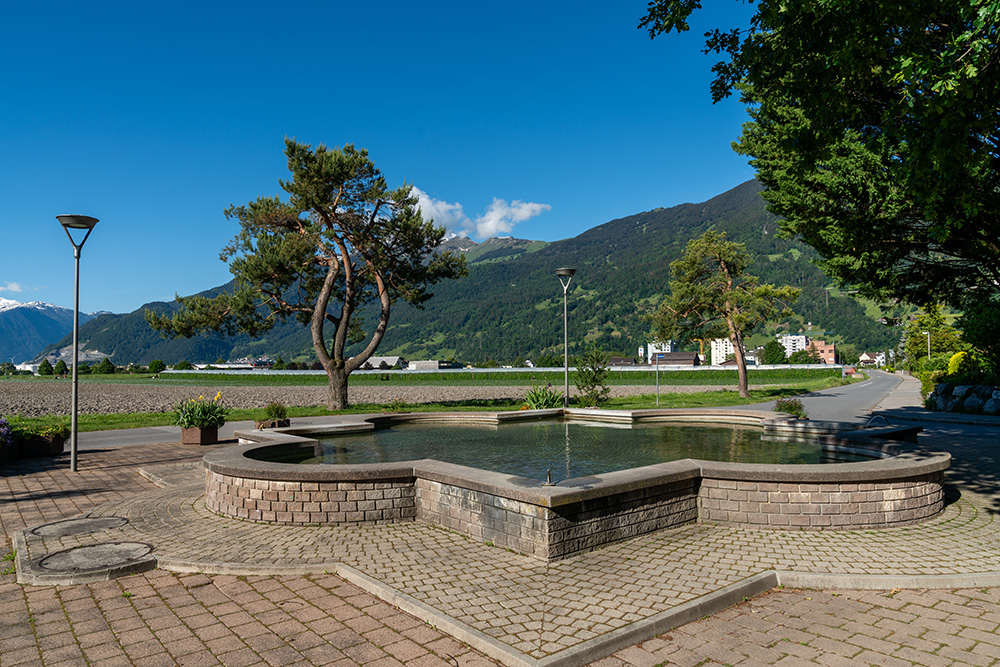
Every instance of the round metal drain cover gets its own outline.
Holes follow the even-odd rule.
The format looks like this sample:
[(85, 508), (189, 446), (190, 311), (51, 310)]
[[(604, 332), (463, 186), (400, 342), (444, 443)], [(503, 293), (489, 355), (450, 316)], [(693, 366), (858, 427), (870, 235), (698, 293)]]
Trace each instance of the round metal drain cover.
[(153, 551), (153, 546), (149, 544), (140, 542), (115, 542), (76, 547), (51, 554), (41, 559), (38, 564), (42, 569), (51, 571), (68, 572), (101, 569), (124, 565), (142, 558)]
[(60, 537), (92, 533), (120, 527), (128, 523), (128, 519), (123, 517), (94, 517), (90, 518), (76, 518), (54, 522), (33, 528), (31, 534), (42, 537)]

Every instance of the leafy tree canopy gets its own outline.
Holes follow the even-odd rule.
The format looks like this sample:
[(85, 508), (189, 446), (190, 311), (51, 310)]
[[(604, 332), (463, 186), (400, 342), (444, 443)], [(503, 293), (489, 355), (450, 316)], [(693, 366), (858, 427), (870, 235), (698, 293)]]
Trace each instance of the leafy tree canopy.
[(966, 347), (962, 342), (958, 331), (947, 322), (938, 307), (932, 305), (924, 308), (909, 322), (903, 337), (903, 348), (908, 367), (912, 369), (919, 368), (933, 357), (942, 357), (947, 358)]
[[(348, 405), (347, 378), (375, 352), (385, 333), (393, 304), (400, 300), (419, 307), (431, 297), (428, 286), (446, 278), (465, 275), (465, 260), (452, 252), (438, 252), (445, 230), (423, 220), (409, 186), (391, 189), (364, 149), (349, 144), (340, 149), (315, 148), (286, 139), (285, 150), (292, 179), (279, 182), (290, 198), (267, 197), (227, 209), (226, 216), (239, 222), (240, 231), (220, 254), (235, 278), (235, 290), (214, 297), (177, 297), (183, 308), (170, 318), (147, 310), (146, 321), (166, 336), (188, 336), (207, 331), (230, 334), (240, 331), (255, 335), (271, 329), (276, 320), (293, 316), (310, 329), (312, 343), (320, 365), (329, 377), (331, 409), (342, 409)], [(379, 312), (372, 332), (366, 336), (354, 315), (369, 303)], [(368, 341), (355, 356), (346, 355), (348, 345)]]
[(1000, 381), (1000, 325), (1000, 294), (995, 293), (989, 297), (981, 299), (971, 299), (956, 324), (961, 328), (964, 341), (973, 347), (985, 370), (993, 375), (995, 381)]
[(786, 356), (784, 347), (776, 340), (772, 339), (766, 343), (763, 349), (761, 363), (769, 365), (782, 364), (786, 363)]
[(728, 338), (733, 345), (738, 370), (740, 395), (745, 398), (749, 396), (746, 364), (743, 343), (744, 334), (764, 323), (790, 311), (787, 305), (798, 297), (799, 290), (788, 286), (780, 287), (759, 283), (759, 278), (744, 273), (751, 260), (743, 245), (726, 240), (725, 235), (710, 231), (689, 242), (681, 258), (671, 263), (670, 295), (661, 304), (652, 318), (658, 340), (678, 339), (682, 340)]
[[(855, 284), (866, 296), (903, 298), (923, 305), (939, 299), (957, 307), (969, 289), (995, 291), (1000, 283), (1000, 203), (998, 110), (1000, 106), (1000, 4), (992, 0), (877, 2), (853, 0), (789, 3), (776, 0), (760, 0), (749, 28), (707, 32), (706, 51), (722, 55), (711, 91), (715, 101), (739, 90), (752, 115), (736, 148), (752, 158), (772, 211), (784, 217), (784, 230), (816, 248), (824, 258), (824, 269), (842, 283)], [(688, 29), (687, 18), (702, 5), (699, 0), (654, 0), (640, 24), (651, 36)]]

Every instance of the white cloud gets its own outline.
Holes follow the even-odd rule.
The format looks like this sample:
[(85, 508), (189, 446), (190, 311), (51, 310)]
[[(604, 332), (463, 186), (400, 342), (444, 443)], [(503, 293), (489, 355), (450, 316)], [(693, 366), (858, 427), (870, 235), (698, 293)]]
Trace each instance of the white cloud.
[(551, 205), (516, 200), (509, 204), (503, 199), (494, 198), (492, 203), (484, 215), (477, 218), (473, 225), (475, 237), (486, 238), (509, 234), (515, 225), (550, 209)]
[(453, 233), (463, 236), (470, 236), (481, 240), (496, 236), (509, 235), (515, 225), (551, 209), (551, 205), (516, 200), (508, 204), (506, 200), (495, 198), (484, 214), (473, 220), (468, 217), (460, 203), (450, 203), (440, 200), (434, 199), (418, 188), (413, 187), (413, 193), (417, 196), (419, 209), (424, 217), (433, 219), (435, 224), (444, 226)]
[(21, 284), (14, 282), (9, 281), (5, 284), (0, 286), (0, 292), (6, 291), (16, 293), (24, 292), (25, 288)]
[(444, 201), (434, 199), (418, 188), (413, 186), (412, 193), (416, 195), (418, 200), (417, 205), (425, 219), (432, 219), (437, 226), (444, 226), (450, 231), (463, 235), (462, 230), (468, 226), (469, 220), (465, 214), (462, 205), (458, 203), (451, 204)]

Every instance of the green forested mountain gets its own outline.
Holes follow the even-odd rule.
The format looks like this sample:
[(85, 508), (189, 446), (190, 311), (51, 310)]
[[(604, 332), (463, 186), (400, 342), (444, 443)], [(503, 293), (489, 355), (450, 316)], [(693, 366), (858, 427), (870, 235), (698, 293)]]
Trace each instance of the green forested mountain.
[[(816, 335), (864, 349), (883, 349), (897, 342), (899, 334), (866, 316), (862, 306), (848, 297), (828, 295), (829, 281), (810, 260), (816, 254), (805, 245), (776, 237), (777, 219), (766, 211), (758, 182), (750, 181), (703, 203), (662, 208), (611, 221), (572, 238), (548, 244), (516, 239), (490, 239), (480, 244), (464, 239), (451, 239), (448, 246), (465, 251), (470, 267), (468, 278), (439, 283), (424, 309), (397, 305), (378, 355), (399, 354), (411, 359), (454, 358), (465, 361), (517, 362), (562, 350), (562, 289), (553, 269), (563, 266), (578, 268), (569, 292), (569, 330), (571, 352), (594, 340), (606, 351), (631, 356), (648, 341), (649, 324), (645, 319), (667, 290), (670, 262), (679, 257), (688, 241), (709, 229), (726, 232), (729, 239), (744, 243), (756, 260), (750, 271), (770, 283), (792, 285), (803, 289), (793, 317), (781, 325), (796, 332), (812, 321)], [(147, 308), (162, 311), (177, 307), (160, 301), (125, 315), (103, 315), (80, 328), (85, 347), (109, 354), (116, 363), (147, 363), (151, 360), (205, 362), (248, 355), (279, 354), (287, 361), (314, 358), (306, 329), (292, 319), (260, 338), (199, 338), (164, 341), (146, 325), (142, 312)], [(227, 285), (205, 292), (209, 297)]]
[(824, 337), (854, 344), (859, 350), (883, 348), (898, 341), (898, 332), (888, 329), (865, 315), (863, 307), (848, 297), (827, 297), (828, 280), (810, 260), (816, 255), (809, 247), (776, 237), (778, 221), (765, 210), (758, 182), (750, 181), (704, 203), (663, 208), (607, 222), (574, 238), (556, 242), (506, 263), (471, 262), (468, 279), (436, 286), (435, 296), (422, 311), (410, 308), (396, 310), (381, 352), (417, 359), (450, 357), (466, 361), (516, 361), (562, 350), (562, 288), (552, 270), (563, 265), (579, 269), (571, 285), (568, 303), (571, 352), (594, 340), (604, 349), (631, 356), (648, 341), (649, 324), (645, 319), (667, 290), (670, 262), (679, 257), (688, 241), (709, 229), (726, 232), (729, 239), (744, 243), (756, 260), (750, 271), (766, 282), (799, 286), (803, 294), (795, 306), (796, 316), (783, 324), (795, 332), (813, 322), (816, 332), (834, 332)]

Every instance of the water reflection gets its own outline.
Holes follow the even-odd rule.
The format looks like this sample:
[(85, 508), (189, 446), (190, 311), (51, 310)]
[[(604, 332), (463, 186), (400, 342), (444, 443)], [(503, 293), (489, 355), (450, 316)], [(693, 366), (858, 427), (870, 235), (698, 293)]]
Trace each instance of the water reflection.
[(687, 458), (754, 463), (787, 464), (823, 463), (831, 460), (815, 442), (762, 437), (762, 430), (752, 427), (709, 424), (605, 424), (594, 422), (551, 421), (510, 424), (485, 428), (480, 425), (439, 425), (405, 424), (362, 434), (348, 434), (322, 439), (317, 455), (300, 462), (333, 464), (382, 463), (429, 458), (544, 481), (549, 473), (553, 482)]

